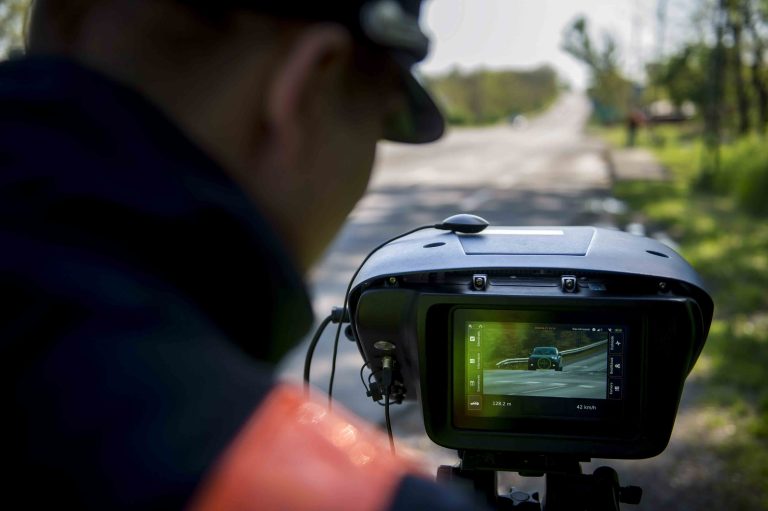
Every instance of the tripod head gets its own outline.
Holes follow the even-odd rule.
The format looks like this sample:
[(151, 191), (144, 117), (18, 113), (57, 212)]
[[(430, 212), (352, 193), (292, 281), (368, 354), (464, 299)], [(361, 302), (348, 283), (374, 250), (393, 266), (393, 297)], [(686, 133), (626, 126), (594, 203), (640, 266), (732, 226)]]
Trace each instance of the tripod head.
[[(437, 473), (437, 480), (465, 486), (474, 491), (480, 504), (496, 509), (513, 509), (524, 511), (619, 511), (620, 503), (639, 504), (643, 490), (633, 486), (620, 487), (617, 471), (609, 467), (600, 467), (591, 474), (582, 474), (580, 462), (585, 461), (576, 458), (545, 455), (527, 455), (474, 451), (459, 451), (460, 466), (440, 466)], [(498, 494), (498, 471), (517, 472), (524, 477), (546, 477), (546, 492), (544, 496), (511, 489), (505, 494)]]

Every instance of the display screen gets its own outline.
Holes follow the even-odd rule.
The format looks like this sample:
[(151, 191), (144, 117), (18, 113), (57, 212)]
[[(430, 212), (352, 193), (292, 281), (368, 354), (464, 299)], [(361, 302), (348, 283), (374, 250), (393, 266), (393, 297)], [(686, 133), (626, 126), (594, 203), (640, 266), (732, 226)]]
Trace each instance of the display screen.
[(461, 364), (464, 410), (468, 415), (489, 417), (508, 416), (602, 416), (612, 401), (620, 401), (623, 396), (626, 378), (625, 358), (628, 327), (618, 324), (583, 324), (529, 321), (505, 321), (487, 320), (464, 309), (454, 317), (455, 339), (460, 339)]

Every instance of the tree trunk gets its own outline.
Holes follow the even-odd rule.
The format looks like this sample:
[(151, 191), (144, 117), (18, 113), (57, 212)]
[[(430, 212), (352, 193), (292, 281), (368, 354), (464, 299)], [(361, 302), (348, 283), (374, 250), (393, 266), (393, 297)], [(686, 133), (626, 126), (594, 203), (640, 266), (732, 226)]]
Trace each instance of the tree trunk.
[(726, 24), (727, 0), (720, 0), (715, 11), (714, 22), (715, 44), (710, 53), (709, 88), (704, 116), (705, 122), (704, 136), (705, 152), (698, 184), (702, 189), (711, 189), (715, 174), (720, 170), (721, 120), (724, 89), (725, 49), (723, 40)]
[[(763, 72), (761, 63), (758, 59), (756, 54), (754, 61), (751, 67), (751, 79), (753, 87), (756, 91), (758, 107), (758, 113), (757, 128), (759, 133), (764, 134), (766, 131), (766, 125), (768, 125), (768, 89), (762, 77)], [(762, 49), (759, 55), (762, 56)]]
[(735, 11), (732, 9), (728, 9), (728, 24), (733, 40), (732, 70), (733, 74), (734, 86), (737, 98), (738, 124), (738, 133), (741, 135), (747, 134), (750, 128), (749, 107), (749, 99), (743, 75), (742, 46), (742, 37), (743, 27), (741, 18), (742, 14), (741, 10)]
[(768, 87), (764, 78), (764, 68), (763, 63), (765, 46), (758, 30), (758, 21), (757, 16), (752, 13), (750, 2), (746, 1), (744, 4), (744, 20), (753, 41), (753, 61), (751, 65), (751, 82), (756, 94), (758, 109), (757, 129), (759, 133), (764, 134), (768, 123)]

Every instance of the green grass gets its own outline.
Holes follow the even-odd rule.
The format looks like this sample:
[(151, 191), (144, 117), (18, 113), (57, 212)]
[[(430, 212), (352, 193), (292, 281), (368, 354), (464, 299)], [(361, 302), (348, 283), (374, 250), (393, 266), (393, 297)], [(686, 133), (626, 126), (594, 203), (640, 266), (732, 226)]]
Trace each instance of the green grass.
[[(705, 349), (692, 377), (702, 389), (699, 407), (718, 409), (717, 420), (724, 424), (712, 424), (713, 430), (724, 427), (732, 433), (719, 440), (714, 449), (734, 476), (725, 481), (727, 492), (745, 507), (768, 509), (768, 196), (768, 182), (763, 181), (768, 165), (768, 149), (763, 149), (761, 140), (751, 137), (724, 147), (722, 153), (723, 173), (717, 175), (713, 187), (707, 192), (698, 187), (700, 169), (706, 162), (702, 145), (693, 138), (695, 126), (659, 127), (653, 134), (644, 131), (637, 139), (638, 145), (651, 150), (668, 169), (671, 177), (668, 182), (631, 181), (616, 183), (613, 190), (616, 197), (627, 202), (631, 210), (620, 222), (641, 221), (653, 229), (663, 229), (680, 243), (680, 252), (704, 278), (714, 296), (716, 306), (715, 319)], [(623, 147), (626, 139), (621, 128), (601, 128), (596, 132), (615, 147)]]
[(742, 138), (722, 148), (722, 168), (714, 176), (713, 189), (722, 193), (730, 194), (744, 210), (757, 214), (768, 215), (768, 202), (765, 197), (768, 192), (768, 150), (766, 150), (766, 138), (756, 135)]

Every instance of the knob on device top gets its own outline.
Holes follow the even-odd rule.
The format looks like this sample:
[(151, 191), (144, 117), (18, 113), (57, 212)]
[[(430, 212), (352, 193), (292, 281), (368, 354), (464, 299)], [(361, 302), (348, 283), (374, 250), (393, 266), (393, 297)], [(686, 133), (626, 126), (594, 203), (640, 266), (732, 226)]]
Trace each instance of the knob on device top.
[(489, 222), (481, 217), (469, 214), (457, 214), (447, 218), (440, 224), (435, 225), (435, 229), (447, 230), (467, 234), (474, 234), (483, 231), (489, 224)]

